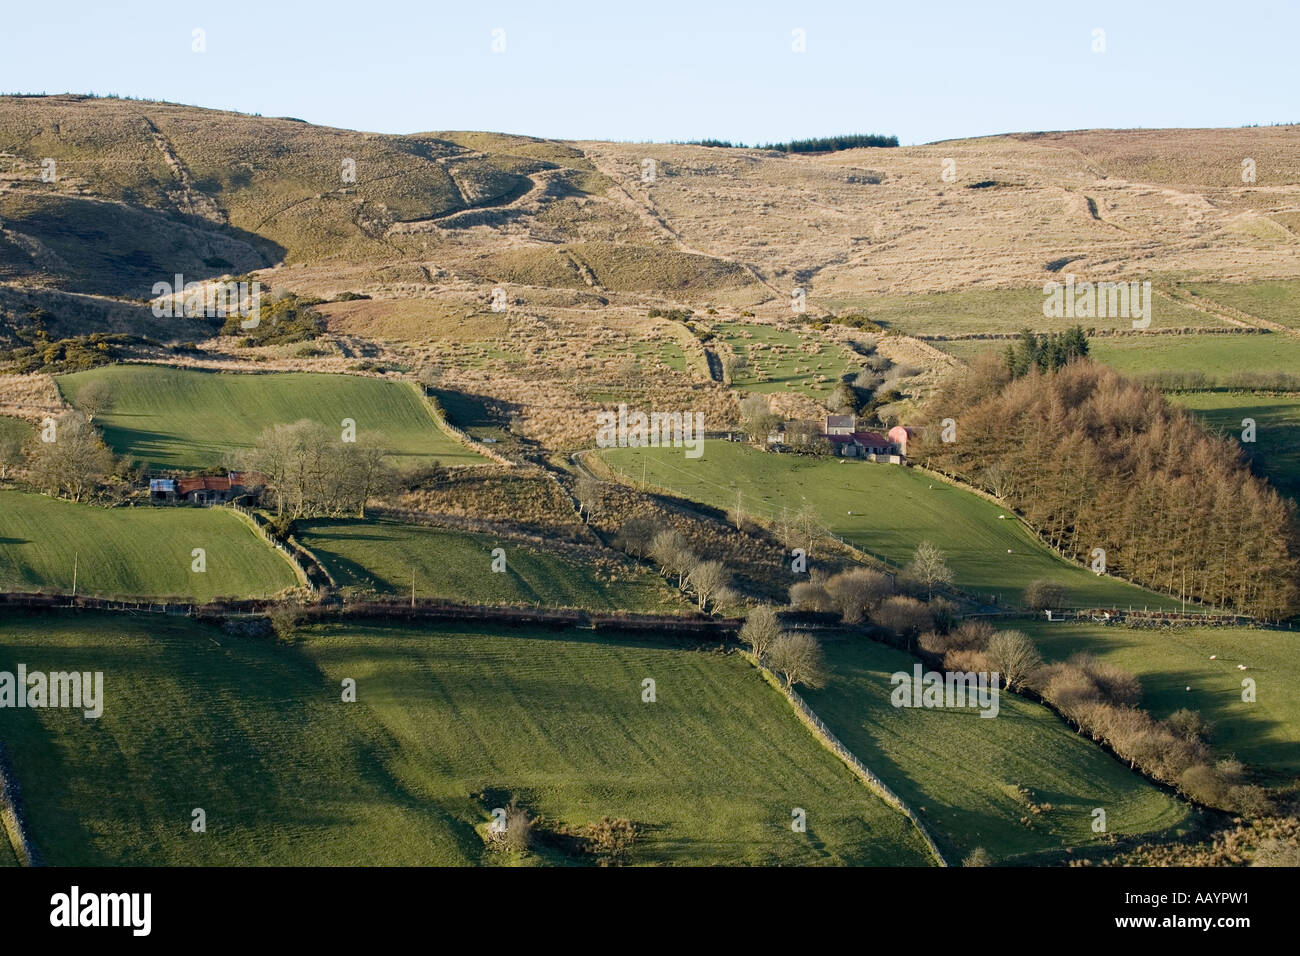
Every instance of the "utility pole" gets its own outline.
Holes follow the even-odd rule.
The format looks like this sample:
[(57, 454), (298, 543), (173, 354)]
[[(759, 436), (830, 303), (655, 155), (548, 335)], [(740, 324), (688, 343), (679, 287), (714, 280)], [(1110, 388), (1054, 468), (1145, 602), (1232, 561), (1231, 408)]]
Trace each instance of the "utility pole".
[(416, 573), (413, 566), (412, 573), (411, 602), (412, 609), (415, 609), (415, 603)]
[(74, 552), (74, 574), (72, 592), (72, 596), (75, 600), (77, 585), (78, 570), (79, 560), (79, 552)]

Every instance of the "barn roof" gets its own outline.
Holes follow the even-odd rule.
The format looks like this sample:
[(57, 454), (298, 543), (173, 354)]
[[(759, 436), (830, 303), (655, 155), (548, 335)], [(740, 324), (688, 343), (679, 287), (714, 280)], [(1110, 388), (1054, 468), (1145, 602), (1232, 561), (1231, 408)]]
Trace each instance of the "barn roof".
[(176, 481), (176, 492), (183, 496), (200, 490), (219, 491), (229, 491), (232, 486), (230, 477), (199, 477), (195, 478), (183, 478)]

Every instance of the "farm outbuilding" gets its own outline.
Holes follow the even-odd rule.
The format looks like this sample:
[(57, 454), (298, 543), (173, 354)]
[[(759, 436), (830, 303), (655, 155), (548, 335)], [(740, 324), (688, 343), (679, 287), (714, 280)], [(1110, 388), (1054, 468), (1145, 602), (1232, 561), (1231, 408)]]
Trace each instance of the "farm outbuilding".
[(151, 498), (156, 501), (181, 501), (197, 504), (207, 504), (224, 503), (254, 492), (265, 485), (265, 477), (256, 472), (230, 472), (224, 476), (209, 476), (178, 478), (152, 478), (149, 484)]
[(888, 437), (892, 443), (896, 446), (897, 452), (905, 457), (908, 453), (908, 443), (916, 434), (915, 429), (901, 425), (896, 425), (889, 430)]

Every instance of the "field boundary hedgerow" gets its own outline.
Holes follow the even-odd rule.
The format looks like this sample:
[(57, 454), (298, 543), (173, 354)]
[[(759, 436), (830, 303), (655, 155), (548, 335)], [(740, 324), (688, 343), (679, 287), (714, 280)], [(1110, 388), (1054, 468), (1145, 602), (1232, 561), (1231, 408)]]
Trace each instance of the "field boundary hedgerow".
[[(713, 636), (727, 642), (743, 625), (743, 619), (707, 617), (685, 609), (680, 615), (589, 611), (581, 608), (556, 608), (533, 605), (508, 605), (466, 604), (435, 598), (418, 598), (413, 604), (409, 598), (394, 595), (389, 601), (370, 596), (364, 600), (344, 601), (335, 596), (331, 601), (295, 605), (303, 619), (381, 619), (403, 621), (475, 622), (519, 626), (543, 626), (634, 633), (655, 632)], [(43, 592), (4, 592), (0, 594), (0, 610), (19, 609), (37, 612), (76, 609), (132, 614), (148, 613), (188, 617), (216, 622), (262, 614), (284, 603), (278, 600), (265, 598), (223, 600), (199, 604), (178, 600), (169, 601), (125, 600)]]
[(873, 793), (908, 819), (913, 825), (940, 866), (947, 867), (948, 863), (930, 834), (915, 812), (851, 751), (837, 737), (796, 691), (787, 687), (749, 651), (741, 650), (740, 654), (755, 667), (766, 683), (782, 694), (798, 718), (823, 745), (846, 765)]

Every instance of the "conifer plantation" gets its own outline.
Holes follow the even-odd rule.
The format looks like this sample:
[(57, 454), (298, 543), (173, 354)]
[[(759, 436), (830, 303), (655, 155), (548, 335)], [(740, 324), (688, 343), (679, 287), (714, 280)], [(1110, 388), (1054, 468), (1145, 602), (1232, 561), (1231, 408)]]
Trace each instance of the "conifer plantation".
[(937, 432), (926, 436), (919, 459), (995, 495), (1021, 514), (1046, 542), (1077, 562), (1090, 562), (1095, 548), (1105, 550), (1105, 570), (1161, 592), (1272, 621), (1296, 613), (1298, 545), (1295, 506), (1250, 471), (1236, 442), (1210, 433), (1197, 417), (1169, 403), (1158, 390), (1131, 381), (1084, 358), (1053, 371), (1042, 372), (1033, 364), (1019, 378), (991, 354), (945, 380), (929, 403), (929, 420), (956, 419), (956, 441), (944, 443)]

